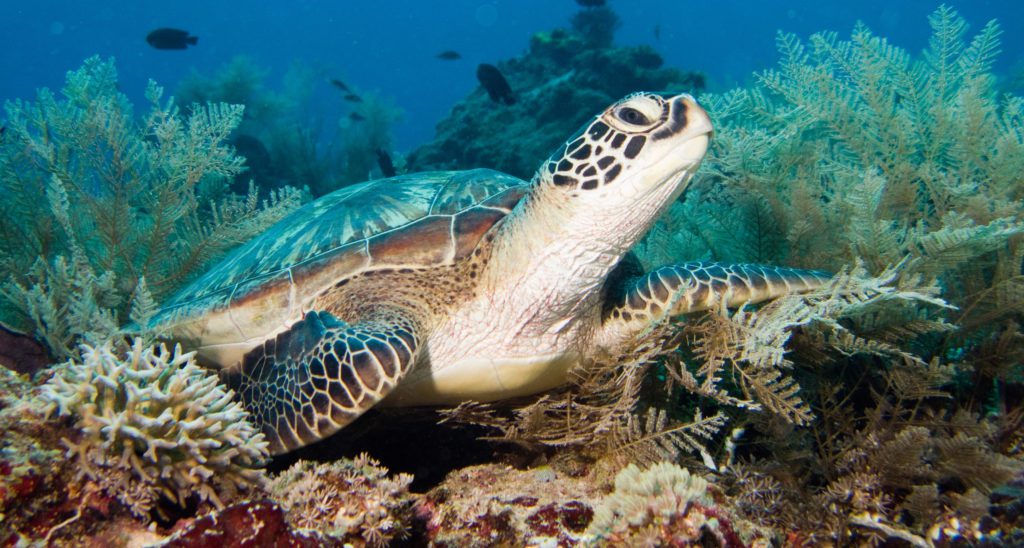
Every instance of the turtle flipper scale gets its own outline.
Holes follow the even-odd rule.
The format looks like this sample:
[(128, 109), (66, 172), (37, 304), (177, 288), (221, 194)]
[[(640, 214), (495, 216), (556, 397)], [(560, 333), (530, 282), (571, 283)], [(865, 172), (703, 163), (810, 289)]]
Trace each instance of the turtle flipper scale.
[(617, 331), (640, 331), (665, 318), (709, 309), (720, 306), (735, 307), (745, 304), (754, 304), (789, 294), (806, 292), (822, 286), (833, 276), (825, 271), (797, 269), (755, 264), (730, 264), (710, 262), (688, 262), (663, 266), (629, 281), (615, 305), (606, 309), (605, 320), (612, 323)]
[(386, 396), (401, 380), (413, 363), (419, 344), (414, 324), (398, 315), (375, 318), (371, 321), (350, 325), (325, 312), (312, 311), (286, 331), (246, 354), (240, 366), (221, 372), (225, 383), (234, 390), (250, 414), (250, 418), (266, 436), (273, 454), (280, 454), (325, 438), (348, 424)]

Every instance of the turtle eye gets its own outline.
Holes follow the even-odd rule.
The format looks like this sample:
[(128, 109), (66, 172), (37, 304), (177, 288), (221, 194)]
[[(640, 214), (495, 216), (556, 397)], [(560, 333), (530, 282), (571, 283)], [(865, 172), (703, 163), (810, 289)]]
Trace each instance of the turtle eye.
[(652, 122), (643, 113), (636, 109), (629, 107), (622, 107), (616, 111), (616, 115), (620, 120), (633, 125), (641, 126), (650, 124)]

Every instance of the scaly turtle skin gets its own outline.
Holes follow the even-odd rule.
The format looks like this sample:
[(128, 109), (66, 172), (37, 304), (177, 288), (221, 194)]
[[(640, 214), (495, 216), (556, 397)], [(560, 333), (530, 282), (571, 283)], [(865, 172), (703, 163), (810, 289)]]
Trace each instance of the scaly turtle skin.
[(153, 324), (198, 353), (201, 361), (221, 369), (222, 377), (237, 393), (278, 454), (329, 436), (382, 400), (389, 405), (453, 404), (467, 400), (490, 401), (541, 392), (566, 382), (569, 369), (594, 352), (619, 356), (656, 323), (669, 317), (717, 306), (757, 302), (790, 292), (816, 288), (829, 278), (825, 273), (762, 266), (689, 263), (665, 266), (632, 278), (623, 276), (626, 254), (685, 187), (704, 157), (712, 129), (708, 116), (689, 95), (633, 94), (609, 107), (568, 140), (528, 182), (490, 170), (422, 173), (353, 185), (309, 203), (239, 249), (168, 302)]

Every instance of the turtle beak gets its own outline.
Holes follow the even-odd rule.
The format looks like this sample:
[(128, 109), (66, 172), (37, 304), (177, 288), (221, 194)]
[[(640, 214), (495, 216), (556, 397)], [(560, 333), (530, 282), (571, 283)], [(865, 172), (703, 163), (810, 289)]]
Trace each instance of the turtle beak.
[(714, 132), (712, 121), (706, 111), (688, 94), (681, 94), (673, 99), (670, 115), (675, 126), (677, 134), (674, 139), (677, 143), (673, 155), (685, 165), (688, 171), (694, 171), (704, 157)]
[(671, 109), (672, 115), (677, 121), (681, 116), (684, 121), (681, 133), (682, 133), (685, 140), (687, 135), (694, 137), (701, 136), (706, 136), (709, 141), (713, 135), (714, 131), (713, 125), (709, 116), (705, 110), (697, 103), (691, 95), (687, 94), (681, 94), (674, 99)]

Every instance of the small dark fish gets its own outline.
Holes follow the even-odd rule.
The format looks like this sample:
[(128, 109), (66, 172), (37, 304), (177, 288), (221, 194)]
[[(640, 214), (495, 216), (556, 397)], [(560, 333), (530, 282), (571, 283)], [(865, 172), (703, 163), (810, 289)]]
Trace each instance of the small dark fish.
[(376, 151), (378, 165), (382, 173), (386, 177), (393, 177), (397, 174), (390, 154), (382, 148), (377, 148)]
[(456, 51), (452, 50), (445, 50), (438, 54), (437, 58), (444, 60), (457, 60), (462, 58), (461, 54)]
[(351, 102), (358, 103), (362, 102), (362, 98), (359, 96), (353, 93), (349, 93), (344, 96), (344, 100)]
[(351, 93), (350, 89), (345, 83), (340, 80), (336, 79), (329, 79), (330, 83), (340, 90), (347, 93)]
[(510, 85), (496, 66), (488, 64), (479, 64), (476, 75), (481, 84), (485, 89), (492, 100), (496, 102), (503, 102), (508, 105), (514, 104), (515, 100)]
[(366, 117), (357, 112), (350, 112), (348, 116), (352, 121), (359, 122), (366, 120)]
[(656, 24), (653, 29), (653, 36), (654, 34), (655, 41), (660, 42), (661, 30), (660, 24)]
[(584, 7), (598, 7), (605, 6), (606, 4), (605, 0), (576, 0), (577, 4)]
[(189, 35), (187, 31), (171, 28), (160, 28), (151, 32), (147, 35), (146, 40), (153, 48), (167, 50), (184, 50), (190, 45), (197, 45), (198, 41), (198, 37)]

